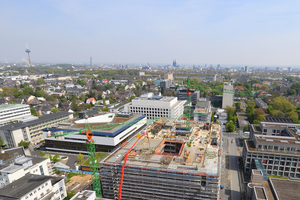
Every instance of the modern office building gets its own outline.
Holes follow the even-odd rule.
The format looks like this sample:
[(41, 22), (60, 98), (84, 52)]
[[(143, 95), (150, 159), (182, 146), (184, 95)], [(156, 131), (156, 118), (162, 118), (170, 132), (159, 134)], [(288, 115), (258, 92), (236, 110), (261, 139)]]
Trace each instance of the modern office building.
[(0, 161), (1, 159), (0, 168), (0, 188), (2, 188), (9, 184), (26, 175), (26, 174), (49, 175), (54, 175), (53, 166), (49, 158), (31, 156), (25, 155), (25, 151), (24, 151), (23, 147), (18, 147), (16, 148), (6, 150), (2, 150), (0, 153)]
[(124, 111), (126, 112), (144, 115), (146, 115), (148, 119), (167, 117), (172, 118), (176, 118), (182, 116), (182, 115), (184, 111), (184, 106), (186, 101), (179, 101), (178, 102), (177, 97), (172, 97), (154, 96), (153, 93), (149, 93), (146, 95), (142, 95), (141, 97), (137, 97), (133, 99), (130, 103), (124, 105)]
[(248, 73), (249, 71), (249, 67), (247, 66), (245, 66), (245, 72)]
[(195, 107), (194, 114), (194, 121), (206, 123), (210, 123), (211, 121), (211, 114), (212, 116), (211, 107), (211, 102), (206, 100), (205, 98), (200, 98), (197, 103)]
[[(96, 152), (110, 152), (117, 147), (121, 145), (129, 138), (136, 134), (145, 127), (147, 123), (147, 119), (145, 115), (141, 115), (129, 113), (107, 113), (109, 114), (101, 115), (97, 116), (88, 118), (89, 125), (93, 132), (93, 138), (95, 142), (95, 146)], [(79, 133), (80, 129), (85, 129), (85, 119), (81, 119), (83, 120), (78, 120), (73, 123), (62, 123), (56, 126), (48, 129), (45, 127), (44, 132), (45, 146), (47, 150), (51, 150), (71, 152), (80, 153), (87, 153), (86, 138), (86, 133)], [(57, 134), (69, 133), (67, 132), (75, 132), (75, 134), (71, 134), (63, 136), (57, 137), (53, 136)], [(53, 137), (49, 137), (50, 133)]]
[(272, 125), (268, 127), (260, 125), (263, 127), (262, 132), (264, 134), (258, 134), (253, 131), (250, 131), (250, 135), (248, 140), (244, 142), (242, 160), (243, 158), (244, 172), (250, 173), (252, 169), (258, 169), (263, 171), (264, 176), (270, 175), (290, 177), (293, 178), (300, 178), (300, 129), (289, 126), (284, 126), (284, 124), (279, 124), (276, 126)]
[[(122, 166), (124, 165), (124, 156), (132, 145), (135, 144), (134, 148), (129, 152), (124, 173), (122, 185), (122, 199), (164, 199), (168, 200), (172, 199), (177, 200), (188, 199), (201, 200), (199, 199), (216, 200), (220, 200), (221, 156), (221, 140), (220, 125), (213, 124), (208, 125), (195, 122), (191, 122), (191, 130), (187, 132), (184, 120), (169, 124), (174, 128), (163, 128), (154, 134), (150, 132), (147, 136), (139, 138), (133, 137), (125, 146), (121, 147), (111, 155), (102, 161), (100, 167), (101, 181), (104, 198), (117, 199), (121, 183)], [(161, 126), (159, 121), (146, 128), (150, 130), (154, 127)]]
[[(177, 99), (182, 101), (183, 100), (187, 100), (187, 89), (185, 88), (180, 88), (178, 89), (177, 89), (176, 93)], [(200, 97), (200, 91), (198, 91), (194, 89), (190, 89), (191, 97), (191, 101), (193, 105), (195, 105)]]
[(0, 199), (11, 200), (48, 200), (52, 199), (59, 200), (64, 200), (67, 195), (65, 185), (64, 178), (39, 175), (28, 174), (4, 187), (0, 191)]
[(164, 90), (169, 89), (172, 83), (172, 80), (170, 79), (164, 79), (166, 80), (161, 80), (160, 83), (160, 87), (164, 89)]
[(12, 122), (16, 120), (23, 119), (31, 116), (30, 108), (29, 105), (21, 104), (2, 104), (4, 105), (0, 105), (0, 126), (3, 126)]
[(32, 117), (27, 119), (21, 120), (18, 122), (4, 126), (0, 127), (0, 135), (6, 145), (10, 148), (17, 147), (19, 142), (23, 141), (28, 142), (34, 144), (38, 143), (43, 140), (43, 132), (42, 130), (47, 127), (51, 127), (62, 122), (64, 122), (72, 119), (73, 118), (73, 114), (68, 112), (57, 112), (59, 113), (54, 113), (42, 116), (43, 117)]
[(229, 82), (224, 82), (223, 89), (223, 95), (222, 104), (222, 108), (226, 108), (226, 106), (231, 106), (229, 107), (233, 106), (233, 98), (234, 94), (233, 85)]

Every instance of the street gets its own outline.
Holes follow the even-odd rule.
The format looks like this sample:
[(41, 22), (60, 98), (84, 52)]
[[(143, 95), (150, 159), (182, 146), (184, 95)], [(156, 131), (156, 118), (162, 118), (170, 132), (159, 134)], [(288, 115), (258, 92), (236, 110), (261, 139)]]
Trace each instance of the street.
[(241, 182), (239, 172), (240, 174), (238, 161), (239, 155), (237, 148), (240, 144), (237, 144), (238, 140), (238, 134), (236, 133), (232, 133), (224, 132), (223, 130), (223, 142), (222, 169), (222, 174), (221, 185), (224, 185), (225, 188), (223, 190), (222, 189), (220, 194), (222, 198), (227, 200), (229, 199), (233, 200), (237, 200), (241, 199), (241, 195), (240, 186)]

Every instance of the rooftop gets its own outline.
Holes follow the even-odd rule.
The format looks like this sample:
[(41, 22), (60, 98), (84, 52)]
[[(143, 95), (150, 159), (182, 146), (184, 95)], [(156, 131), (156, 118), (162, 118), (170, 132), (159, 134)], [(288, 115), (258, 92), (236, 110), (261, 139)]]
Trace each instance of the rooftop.
[(271, 178), (270, 181), (273, 190), (278, 199), (279, 199), (298, 200), (300, 195), (300, 189), (299, 191), (300, 185), (300, 181), (295, 181), (287, 179), (283, 180), (284, 179), (275, 179)]
[(0, 110), (11, 109), (21, 107), (28, 107), (28, 105), (24, 104), (2, 104), (4, 105), (0, 105)]
[(20, 198), (22, 197), (36, 188), (42, 184), (50, 180), (53, 186), (55, 184), (64, 178), (53, 177), (47, 176), (38, 175), (28, 174), (6, 186), (0, 189), (0, 199), (4, 197), (4, 198), (8, 197), (13, 198)]
[(266, 116), (265, 118), (267, 119), (263, 122), (271, 122), (286, 123), (293, 123), (295, 122), (291, 119), (287, 118), (276, 117)]
[(63, 111), (61, 112), (59, 112), (45, 115), (35, 120), (24, 122), (19, 122), (15, 123), (0, 127), (0, 130), (15, 130), (26, 127), (42, 123), (53, 119), (70, 115), (71, 113)]
[[(182, 173), (182, 172), (194, 174), (208, 174), (214, 176), (218, 176), (218, 172), (220, 161), (219, 156), (220, 130), (220, 126), (214, 123), (211, 127), (201, 123), (191, 122), (192, 129), (189, 132), (185, 130), (185, 123), (179, 122), (174, 122), (176, 128), (171, 130), (169, 129), (163, 129), (156, 133), (148, 132), (149, 138), (145, 137), (141, 138), (130, 152), (127, 161), (127, 166), (131, 166), (145, 168), (154, 168)], [(122, 165), (124, 161), (123, 160), (126, 153), (136, 141), (138, 138), (135, 137), (124, 146), (119, 148), (116, 152), (110, 155), (109, 157), (102, 161), (102, 163), (110, 165), (111, 164), (118, 164)], [(146, 129), (150, 130), (154, 129), (158, 124), (152, 124)]]

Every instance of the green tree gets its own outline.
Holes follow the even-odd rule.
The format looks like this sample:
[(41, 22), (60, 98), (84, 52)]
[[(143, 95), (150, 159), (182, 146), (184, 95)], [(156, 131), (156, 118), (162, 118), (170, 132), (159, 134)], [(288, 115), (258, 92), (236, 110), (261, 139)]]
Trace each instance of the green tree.
[(255, 119), (254, 121), (253, 119), (253, 124), (260, 124), (260, 121)]
[(39, 154), (42, 158), (45, 154), (43, 151), (40, 151)]
[(295, 89), (292, 89), (288, 91), (288, 95), (294, 95), (292, 96), (297, 95), (297, 93)]
[(18, 143), (18, 147), (24, 146), (22, 147), (27, 148), (29, 146), (29, 142), (26, 142), (22, 140)]
[(44, 92), (42, 90), (38, 90), (35, 92), (35, 96), (38, 97), (44, 97)]
[(262, 115), (258, 115), (256, 118), (256, 120), (261, 121), (265, 121), (267, 119)]
[(33, 95), (34, 93), (33, 89), (31, 88), (24, 88), (23, 91), (24, 95)]
[(37, 80), (37, 84), (40, 85), (45, 84), (46, 83), (44, 79), (42, 78), (38, 78)]
[(233, 116), (232, 112), (228, 112), (230, 113), (227, 113), (227, 120), (230, 121), (231, 121)]
[(235, 124), (234, 126), (233, 122), (230, 122), (226, 124), (226, 128), (227, 132), (233, 132), (235, 129)]
[(291, 103), (288, 99), (283, 96), (278, 96), (280, 97), (277, 97), (273, 99), (272, 100), (269, 105), (270, 105), (275, 109), (273, 110), (277, 110), (280, 111), (284, 113), (292, 111), (295, 111), (296, 110), (296, 106)]
[(273, 111), (273, 107), (272, 106), (268, 106), (266, 110), (269, 112), (267, 113), (271, 113)]
[(80, 79), (78, 79), (77, 82), (78, 84), (82, 86), (82, 87), (86, 84), (84, 80)]
[(244, 132), (249, 131), (249, 130), (248, 126), (245, 126), (243, 130)]
[(232, 116), (235, 112), (235, 108), (231, 106), (226, 106), (225, 110), (227, 113), (231, 112), (232, 114)]
[(59, 161), (59, 155), (56, 153), (53, 157), (52, 159), (54, 163), (55, 163)]
[(263, 84), (261, 87), (261, 90), (268, 91), (269, 91), (269, 87), (267, 85)]
[(2, 139), (0, 135), (0, 146), (1, 148), (4, 144), (4, 141)]
[(79, 154), (77, 157), (79, 160), (83, 160), (84, 159), (84, 155), (80, 153)]
[(107, 83), (109, 84), (105, 84), (107, 85), (105, 86), (107, 90), (110, 89), (112, 89), (114, 87), (111, 83)]
[(249, 114), (254, 112), (254, 106), (252, 105), (248, 105), (246, 109), (246, 113), (248, 113)]
[(26, 82), (19, 87), (23, 88), (27, 88), (29, 85), (30, 84)]
[(87, 104), (87, 108), (89, 109), (92, 108), (91, 104)]
[(18, 91), (14, 93), (13, 92), (13, 96), (16, 98), (20, 98), (23, 94), (23, 92), (22, 91)]
[(37, 116), (37, 113), (35, 109), (34, 108), (30, 108), (31, 114), (31, 115), (36, 116)]
[(255, 118), (256, 118), (260, 115), (264, 115), (265, 114), (263, 109), (261, 108), (256, 108), (254, 111)]
[(60, 111), (56, 108), (52, 108), (51, 111), (52, 113), (56, 113)]

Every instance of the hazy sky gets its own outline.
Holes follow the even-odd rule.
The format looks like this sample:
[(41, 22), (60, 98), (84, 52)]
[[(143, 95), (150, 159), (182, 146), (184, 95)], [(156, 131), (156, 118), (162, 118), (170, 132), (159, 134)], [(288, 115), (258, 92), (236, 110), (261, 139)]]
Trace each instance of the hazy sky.
[(6, 59), (11, 62), (19, 61), (23, 58), (27, 58), (25, 51), (25, 45), (27, 41), (31, 54), (32, 62), (88, 62), (91, 55), (95, 63), (172, 63), (172, 59), (176, 59), (178, 64), (236, 64), (259, 65), (299, 65), (300, 43), (300, 0), (294, 0), (194, 0), (138, 0), (134, 1), (124, 0), (117, 1), (109, 0), (80, 0), (0, 0), (0, 62)]

